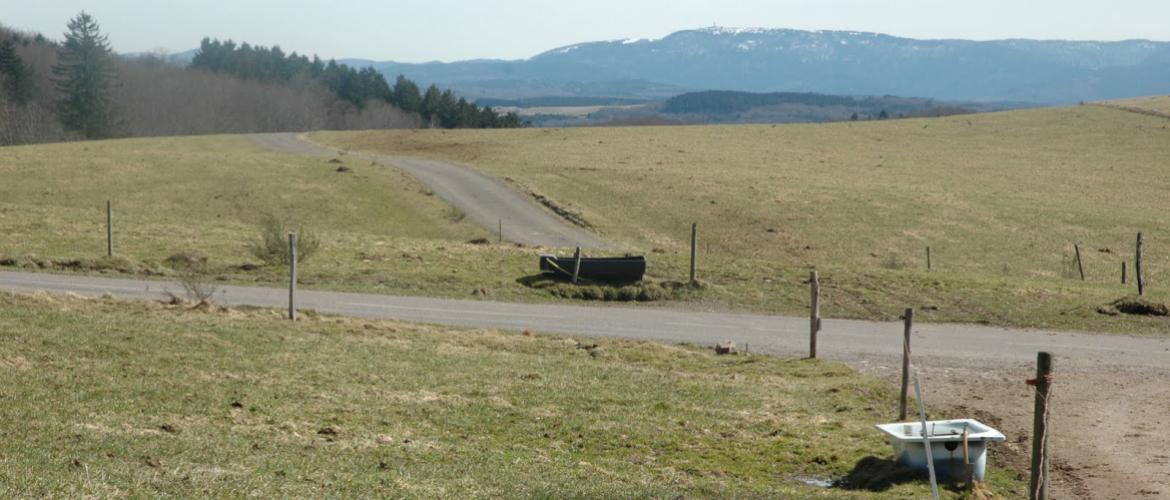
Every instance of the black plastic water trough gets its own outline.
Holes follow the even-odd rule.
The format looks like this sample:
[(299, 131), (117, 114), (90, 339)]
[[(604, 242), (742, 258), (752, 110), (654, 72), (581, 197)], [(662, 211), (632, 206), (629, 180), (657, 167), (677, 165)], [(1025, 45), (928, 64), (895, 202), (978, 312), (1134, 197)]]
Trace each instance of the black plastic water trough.
[[(644, 256), (627, 256), (625, 257), (582, 257), (578, 274), (579, 278), (591, 281), (617, 283), (628, 283), (641, 281), (646, 271), (647, 262)], [(572, 277), (575, 261), (574, 257), (561, 257), (550, 255), (541, 255), (540, 260), (540, 270), (545, 273), (549, 273), (568, 278)]]

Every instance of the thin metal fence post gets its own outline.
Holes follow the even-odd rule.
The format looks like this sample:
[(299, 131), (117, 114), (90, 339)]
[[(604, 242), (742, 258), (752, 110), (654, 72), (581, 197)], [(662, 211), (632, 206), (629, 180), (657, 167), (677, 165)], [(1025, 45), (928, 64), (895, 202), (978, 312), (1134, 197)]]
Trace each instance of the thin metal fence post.
[(290, 321), (296, 321), (296, 311), (295, 292), (297, 280), (297, 237), (296, 233), (288, 233), (289, 247), (289, 295), (288, 314)]

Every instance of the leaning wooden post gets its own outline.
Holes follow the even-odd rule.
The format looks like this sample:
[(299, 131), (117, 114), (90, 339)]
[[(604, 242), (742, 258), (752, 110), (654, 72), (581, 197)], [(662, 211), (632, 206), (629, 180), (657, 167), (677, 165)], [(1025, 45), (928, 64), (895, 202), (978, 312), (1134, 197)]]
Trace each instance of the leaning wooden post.
[(1140, 296), (1144, 295), (1144, 280), (1142, 264), (1143, 240), (1143, 236), (1140, 231), (1137, 235), (1135, 257), (1135, 277), (1137, 284), (1139, 295)]
[(931, 247), (927, 245), (926, 250), (926, 258), (927, 270), (930, 271), (932, 270)]
[(574, 265), (572, 277), (572, 284), (578, 284), (579, 275), (581, 260), (581, 251), (580, 247), (576, 247), (574, 258)]
[(1079, 244), (1074, 244), (1074, 250), (1080, 278), (1083, 282), (1085, 280), (1085, 276), (1082, 263), (1081, 254), (1079, 250)]
[(904, 314), (904, 336), (903, 349), (902, 372), (899, 412), (898, 421), (905, 421), (908, 415), (907, 406), (909, 382), (910, 360), (911, 350), (910, 346), (911, 342), (911, 335), (914, 309), (910, 308), (906, 308)]
[(1127, 281), (1127, 264), (1124, 260), (1121, 263), (1121, 283), (1126, 285)]
[(111, 201), (107, 200), (106, 206), (107, 224), (107, 257), (113, 257), (112, 246), (112, 205)]
[(1037, 375), (1036, 379), (1028, 381), (1029, 384), (1034, 384), (1036, 388), (1034, 410), (1034, 419), (1033, 440), (1031, 464), (1030, 500), (1047, 500), (1048, 475), (1049, 467), (1047, 449), (1047, 444), (1049, 416), (1049, 398), (1052, 381), (1053, 361), (1051, 354), (1047, 352), (1039, 352), (1037, 359)]
[(288, 316), (291, 321), (296, 321), (295, 291), (297, 278), (297, 235), (294, 233), (288, 233), (289, 247), (289, 293)]
[(810, 271), (810, 291), (811, 295), (810, 314), (810, 351), (809, 358), (814, 360), (817, 356), (817, 335), (820, 328), (819, 299), (819, 280), (817, 270)]
[(692, 223), (691, 240), (690, 265), (690, 278), (689, 282), (692, 286), (697, 284), (697, 223)]

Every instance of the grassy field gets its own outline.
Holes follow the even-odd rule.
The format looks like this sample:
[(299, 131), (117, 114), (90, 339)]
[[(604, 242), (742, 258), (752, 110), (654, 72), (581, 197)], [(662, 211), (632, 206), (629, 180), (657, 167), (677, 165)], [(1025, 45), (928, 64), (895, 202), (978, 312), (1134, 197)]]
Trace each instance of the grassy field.
[[(1165, 302), (1170, 292), (1163, 284), (1170, 281), (1169, 220), (1164, 215), (1170, 184), (1164, 165), (1170, 154), (1170, 132), (1162, 119), (1093, 105), (938, 118), (791, 126), (733, 126), (316, 133), (312, 139), (344, 148), (454, 160), (471, 164), (547, 196), (581, 213), (602, 235), (650, 254), (652, 274), (682, 278), (691, 221), (699, 222), (703, 278), (712, 285), (698, 298), (715, 306), (794, 313), (806, 307), (805, 277), (813, 265), (827, 278), (827, 315), (892, 319), (905, 307), (919, 307), (927, 320), (979, 322), (1008, 325), (1131, 332), (1166, 332), (1166, 319), (1101, 316), (1095, 309), (1134, 290), (1119, 284), (1121, 262), (1129, 261), (1131, 277), (1135, 232), (1146, 232), (1146, 273), (1153, 299)], [(1079, 282), (1072, 259), (1074, 242), (1081, 245), (1087, 282)], [(925, 271), (925, 247), (932, 247), (934, 272)]]
[[(920, 497), (928, 491), (923, 482), (900, 483), (883, 492), (827, 490), (805, 485), (801, 478), (840, 478), (865, 456), (890, 457), (889, 447), (871, 426), (896, 412), (893, 388), (834, 363), (753, 356), (717, 356), (702, 348), (607, 340), (594, 350), (580, 349), (572, 338), (452, 329), (313, 316), (292, 326), (275, 311), (206, 309), (72, 297), (0, 295), (0, 415), (7, 424), (0, 445), (0, 493), (5, 497), (159, 496), (368, 497), (672, 497), (897, 498)], [(1016, 475), (993, 464), (990, 489), (1011, 497), (1023, 492)]]
[[(261, 264), (247, 249), (259, 236), (258, 225), (268, 214), (315, 232), (322, 241), (322, 248), (301, 267), (302, 284), (318, 288), (468, 297), (472, 289), (485, 288), (496, 298), (542, 297), (546, 295), (514, 283), (517, 278), (534, 272), (539, 250), (466, 244), (468, 240), (490, 236), (405, 173), (354, 159), (341, 158), (349, 173), (335, 172), (338, 166), (323, 159), (268, 152), (257, 147), (246, 137), (210, 136), (106, 141), (0, 148), (0, 262), (11, 260), (9, 268), (172, 275), (165, 260), (176, 253), (207, 256), (216, 279), (240, 283), (281, 283), (287, 271), (269, 266), (247, 271), (239, 266)], [(105, 259), (105, 200), (114, 201), (116, 259)]]
[[(814, 265), (822, 276), (824, 314), (833, 317), (895, 319), (905, 307), (916, 307), (921, 320), (1116, 332), (1166, 333), (1166, 318), (1100, 315), (1096, 308), (1134, 291), (1118, 282), (1122, 261), (1132, 261), (1134, 232), (1146, 232), (1146, 272), (1152, 300), (1170, 300), (1169, 220), (1162, 213), (1169, 180), (1161, 171), (1170, 151), (1165, 119), (1095, 105), (932, 119), (815, 125), (675, 127), (317, 133), (313, 139), (350, 148), (466, 161), (579, 212), (604, 236), (649, 257), (652, 279), (686, 280), (689, 222), (699, 222), (702, 290), (676, 289), (673, 305), (687, 308), (801, 314), (807, 309), (807, 274)], [(173, 276), (167, 258), (178, 253), (208, 256), (215, 281), (281, 285), (286, 270), (261, 264), (247, 249), (258, 237), (257, 224), (269, 213), (320, 235), (323, 248), (301, 266), (301, 283), (310, 288), (520, 301), (565, 301), (523, 282), (536, 272), (537, 256), (549, 250), (467, 242), (491, 236), (404, 173), (343, 154), (339, 160), (352, 172), (336, 173), (337, 163), (262, 150), (245, 137), (214, 136), (107, 141), (0, 148), (0, 268)], [(114, 200), (117, 259), (104, 259), (104, 200)], [(1080, 242), (1088, 281), (1075, 280), (1072, 242)], [(934, 271), (925, 271), (925, 246), (932, 247)]]
[(1150, 96), (1146, 97), (1109, 101), (1103, 104), (1110, 106), (1147, 112), (1165, 117), (1170, 118), (1170, 96)]

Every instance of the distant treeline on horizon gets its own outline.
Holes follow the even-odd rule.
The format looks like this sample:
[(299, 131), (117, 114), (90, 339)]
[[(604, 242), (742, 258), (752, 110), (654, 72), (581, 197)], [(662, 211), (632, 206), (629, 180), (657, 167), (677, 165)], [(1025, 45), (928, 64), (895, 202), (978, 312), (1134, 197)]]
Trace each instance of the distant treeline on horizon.
[(435, 85), (430, 85), (423, 94), (416, 83), (400, 75), (392, 88), (383, 75), (371, 66), (359, 70), (331, 59), (326, 63), (316, 56), (311, 58), (293, 53), (286, 55), (277, 45), (270, 48), (241, 43), (204, 38), (190, 65), (191, 68), (233, 75), (241, 78), (268, 83), (290, 84), (300, 82), (319, 82), (337, 97), (360, 108), (373, 100), (380, 100), (408, 113), (419, 113), (424, 123), (444, 128), (510, 128), (523, 126), (516, 114), (499, 114), (489, 106), (481, 107), (455, 95), (450, 89), (441, 90)]
[(278, 47), (268, 48), (206, 39), (189, 67), (179, 67), (158, 56), (120, 57), (113, 53), (95, 18), (83, 12), (69, 21), (64, 42), (0, 26), (0, 145), (22, 144), (105, 138), (204, 134), (433, 127), (452, 128), (489, 128), (525, 126), (515, 114), (501, 114), (456, 97), (452, 91), (431, 86), (423, 93), (415, 83), (401, 76), (392, 88), (374, 68), (358, 70), (336, 62), (283, 53)]

